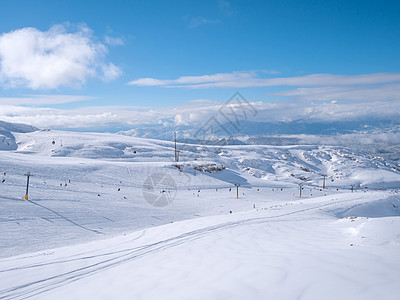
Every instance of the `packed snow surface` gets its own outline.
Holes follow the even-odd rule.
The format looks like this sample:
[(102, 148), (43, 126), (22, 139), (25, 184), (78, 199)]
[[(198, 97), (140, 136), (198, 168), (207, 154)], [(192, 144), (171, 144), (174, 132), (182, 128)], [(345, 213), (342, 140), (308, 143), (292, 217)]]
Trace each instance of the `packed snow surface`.
[[(400, 268), (400, 167), (391, 161), (339, 147), (319, 146), (214, 146), (178, 144), (180, 162), (174, 162), (174, 143), (118, 135), (25, 130), (14, 131), (3, 129), (17, 147), (4, 147), (0, 157), (0, 299), (314, 299), (398, 299)], [(24, 199), (28, 171), (31, 175), (28, 200)], [(324, 190), (322, 175), (327, 175)]]

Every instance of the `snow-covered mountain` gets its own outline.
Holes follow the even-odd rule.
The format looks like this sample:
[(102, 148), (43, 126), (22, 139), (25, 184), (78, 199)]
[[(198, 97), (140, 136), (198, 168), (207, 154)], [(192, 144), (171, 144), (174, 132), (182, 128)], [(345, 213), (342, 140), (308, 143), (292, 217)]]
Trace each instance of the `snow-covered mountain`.
[(0, 121), (0, 150), (16, 150), (17, 146), (15, 140), (14, 133), (23, 133), (32, 132), (38, 130), (38, 129), (32, 126), (23, 124), (10, 123), (2, 121)]
[[(15, 298), (52, 299), (65, 297), (107, 299), (151, 299), (164, 294), (166, 299), (215, 299), (228, 293), (230, 299), (259, 298), (291, 299), (306, 295), (308, 299), (335, 298), (374, 298), (377, 294), (392, 300), (400, 292), (396, 280), (399, 268), (400, 168), (396, 162), (341, 146), (321, 145), (210, 145), (177, 143), (179, 162), (175, 161), (175, 146), (173, 142), (105, 133), (84, 133), (50, 130), (20, 129), (5, 129), (15, 140), (15, 147), (0, 151), (0, 298), (9, 299)], [(24, 200), (28, 171), (31, 175), (28, 200)], [(325, 190), (322, 175), (326, 175)]]
[[(165, 140), (171, 141), (176, 131), (178, 141), (187, 144), (202, 144), (205, 139), (207, 144), (224, 145), (273, 145), (277, 146), (294, 145), (320, 145), (343, 146), (399, 162), (400, 138), (400, 124), (392, 118), (387, 119), (371, 118), (372, 119), (345, 121), (321, 121), (300, 119), (286, 122), (275, 122), (240, 120), (236, 123), (223, 123), (222, 119), (208, 127), (208, 123), (198, 124), (178, 125), (171, 121), (166, 120), (160, 124), (150, 124), (138, 126), (132, 129), (117, 132), (122, 135)], [(212, 132), (212, 136), (203, 136), (203, 131), (209, 130), (208, 134)]]
[(181, 165), (187, 171), (197, 165), (206, 164), (214, 164), (223, 165), (227, 168), (221, 173), (238, 173), (244, 183), (252, 179), (256, 185), (266, 181), (298, 183), (303, 182), (316, 186), (320, 185), (322, 173), (328, 176), (331, 185), (343, 187), (358, 186), (367, 186), (377, 188), (384, 188), (397, 187), (399, 180), (400, 168), (398, 164), (382, 157), (369, 155), (349, 148), (337, 146), (304, 145), (286, 146), (248, 145), (228, 145), (224, 146), (187, 144), (178, 143), (177, 148), (179, 152), (179, 163), (175, 163), (174, 152), (174, 143), (167, 141), (162, 141), (103, 133), (79, 133), (56, 131), (37, 131), (16, 134), (18, 147), (15, 153), (23, 153), (54, 158), (84, 158), (108, 161), (133, 162), (138, 163), (161, 164), (167, 169), (174, 168), (174, 165)]
[[(292, 135), (317, 135), (330, 136), (363, 133), (400, 133), (400, 124), (397, 116), (393, 118), (366, 118), (335, 120), (305, 119), (301, 118), (285, 121), (268, 121), (267, 116), (264, 121), (260, 118), (251, 121), (248, 117), (236, 116), (229, 122), (219, 114), (209, 116), (218, 121), (214, 125), (223, 127), (225, 130), (215, 130), (214, 133), (217, 137), (228, 137), (236, 135), (255, 137), (261, 136)], [(201, 122), (189, 122), (186, 124), (176, 123), (174, 119), (163, 119), (162, 122), (152, 124), (134, 125), (132, 129), (119, 132), (122, 134), (140, 137), (145, 137), (157, 139), (172, 139), (174, 130), (180, 132), (181, 137), (187, 138), (193, 135), (209, 121), (205, 119)]]

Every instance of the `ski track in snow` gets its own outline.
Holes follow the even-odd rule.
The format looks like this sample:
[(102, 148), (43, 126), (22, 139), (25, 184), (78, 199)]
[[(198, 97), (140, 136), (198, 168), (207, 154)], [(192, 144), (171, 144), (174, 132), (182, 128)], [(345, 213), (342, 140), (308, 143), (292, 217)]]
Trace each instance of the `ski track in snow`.
[[(246, 224), (264, 224), (283, 217), (315, 210), (332, 206), (349, 201), (349, 199), (332, 202), (290, 212), (276, 215), (248, 219), (211, 226), (192, 231), (164, 240), (138, 247), (131, 248), (110, 252), (104, 252), (100, 254), (87, 256), (83, 256), (76, 258), (23, 266), (15, 268), (0, 270), (0, 273), (4, 273), (23, 270), (47, 267), (53, 267), (57, 264), (63, 264), (71, 262), (79, 262), (88, 261), (101, 258), (100, 260), (69, 271), (45, 278), (44, 278), (0, 291), (0, 297), (3, 299), (25, 299), (37, 295), (78, 280), (85, 278), (105, 269), (119, 266), (133, 260), (180, 245), (188, 243), (219, 231)], [(364, 202), (363, 197), (356, 200)], [(358, 203), (353, 206), (362, 205), (362, 203)]]

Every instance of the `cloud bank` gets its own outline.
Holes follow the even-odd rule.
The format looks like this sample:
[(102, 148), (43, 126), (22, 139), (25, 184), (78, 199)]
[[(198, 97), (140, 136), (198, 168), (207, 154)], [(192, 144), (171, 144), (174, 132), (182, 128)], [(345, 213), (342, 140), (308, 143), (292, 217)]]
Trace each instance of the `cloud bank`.
[[(76, 102), (95, 99), (95, 97), (88, 96), (74, 95), (31, 95), (33, 96), (21, 97), (0, 97), (0, 105), (30, 105), (34, 104), (35, 106), (48, 105), (60, 104)], [(1, 107), (0, 110), (1, 112)]]
[[(197, 100), (185, 105), (158, 108), (152, 107), (117, 106), (103, 106), (69, 109), (63, 109), (10, 105), (14, 100), (22, 103), (31, 101), (29, 97), (18, 100), (4, 98), (0, 100), (4, 105), (0, 105), (0, 120), (11, 122), (29, 124), (41, 128), (70, 128), (109, 127), (125, 127), (148, 124), (176, 126), (183, 125), (199, 127), (211, 116), (221, 117), (221, 123), (225, 119), (218, 113), (224, 102), (208, 100)], [(364, 120), (376, 119), (387, 120), (400, 125), (400, 101), (384, 100), (377, 101), (373, 100), (341, 101), (305, 101), (285, 100), (269, 102), (252, 101), (248, 99), (251, 104), (257, 111), (256, 116), (249, 118), (248, 121), (263, 122), (289, 122), (299, 120), (305, 120), (310, 123), (317, 122), (366, 121)], [(37, 98), (44, 103), (49, 102), (54, 103), (58, 101), (62, 103), (66, 102), (84, 100), (78, 96), (62, 96), (56, 98), (41, 96)]]
[(86, 25), (74, 26), (69, 24), (52, 26), (48, 31), (41, 31), (35, 28), (29, 27), (16, 30), (0, 35), (0, 82), (3, 86), (11, 88), (22, 87), (33, 89), (56, 89), (63, 86), (74, 87), (83, 85), (89, 78), (100, 78), (105, 81), (112, 80), (121, 75), (121, 70), (113, 64), (105, 62), (105, 57), (108, 51), (105, 45), (97, 41), (92, 32)]
[(160, 86), (172, 88), (189, 88), (193, 89), (210, 88), (239, 88), (262, 87), (287, 86), (339, 86), (368, 85), (394, 83), (400, 83), (400, 73), (379, 73), (356, 75), (313, 74), (309, 75), (292, 77), (264, 78), (260, 78), (259, 72), (251, 71), (238, 71), (230, 73), (219, 73), (210, 75), (190, 76), (182, 76), (176, 79), (171, 79), (141, 78), (128, 82), (128, 85), (137, 86)]

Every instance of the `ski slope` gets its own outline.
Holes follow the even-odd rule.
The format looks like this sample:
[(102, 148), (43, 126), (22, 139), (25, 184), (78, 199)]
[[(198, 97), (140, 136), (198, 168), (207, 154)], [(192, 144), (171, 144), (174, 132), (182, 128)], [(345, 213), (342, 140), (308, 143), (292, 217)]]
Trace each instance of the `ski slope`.
[[(0, 277), (3, 287), (0, 293), (2, 299), (111, 299), (217, 299), (296, 299), (397, 299), (400, 288), (398, 281), (400, 262), (399, 211), (394, 209), (384, 217), (370, 218), (368, 212), (373, 215), (377, 212), (368, 208), (372, 205), (383, 205), (398, 201), (398, 197), (391, 196), (386, 192), (368, 192), (368, 197), (360, 193), (318, 198), (302, 202), (286, 202), (270, 207), (262, 207), (241, 213), (199, 218), (146, 229), (110, 239), (74, 246), (48, 250), (0, 260)], [(338, 217), (357, 207), (363, 212), (360, 217)]]
[[(0, 299), (111, 299), (285, 299), (396, 299), (400, 290), (397, 280), (400, 274), (400, 198), (398, 190), (400, 183), (399, 166), (390, 161), (340, 147), (318, 146), (212, 146), (179, 144), (180, 162), (174, 162), (174, 143), (110, 134), (26, 130), (18, 133), (9, 131), (18, 148), (0, 152), (0, 172), (4, 181), (0, 186)], [(165, 194), (170, 198), (167, 206), (155, 206), (148, 202), (148, 194), (160, 199)], [(156, 173), (170, 179), (167, 186), (153, 182), (154, 187), (147, 184)], [(28, 200), (24, 200), (27, 172), (32, 173)], [(322, 189), (322, 174), (327, 174), (326, 189)], [(303, 184), (302, 197), (299, 197), (299, 183)], [(235, 184), (240, 184), (237, 200)]]

